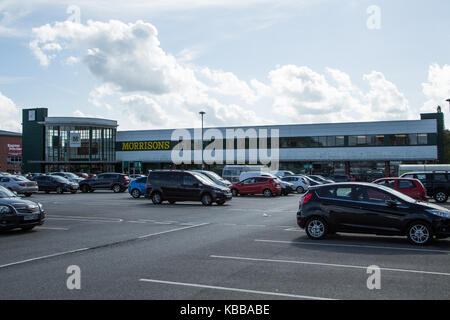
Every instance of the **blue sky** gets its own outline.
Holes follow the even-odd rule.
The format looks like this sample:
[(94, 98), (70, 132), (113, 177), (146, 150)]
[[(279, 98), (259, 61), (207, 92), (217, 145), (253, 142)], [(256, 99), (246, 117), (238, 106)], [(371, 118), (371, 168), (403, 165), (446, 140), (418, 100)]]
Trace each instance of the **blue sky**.
[[(318, 0), (277, 1), (255, 0), (207, 1), (203, 0), (107, 1), (2, 0), (0, 8), (0, 109), (5, 116), (0, 121), (0, 129), (20, 129), (20, 107), (48, 107), (51, 116), (97, 116), (119, 120), (120, 129), (198, 126), (198, 111), (206, 109), (208, 125), (246, 125), (268, 123), (303, 123), (372, 120), (417, 119), (420, 112), (433, 112), (439, 103), (446, 114), (449, 110), (446, 99), (450, 98), (449, 21), (450, 3), (442, 1)], [(369, 29), (366, 22), (374, 16), (366, 11), (372, 5), (379, 10), (380, 29)], [(71, 16), (66, 11), (70, 5), (80, 9), (81, 21), (65, 22)], [(151, 36), (140, 38), (133, 33), (137, 29)], [(107, 37), (115, 32), (120, 32), (119, 40)], [(39, 52), (47, 57), (48, 64), (38, 58)], [(38, 49), (30, 48), (34, 40)]]

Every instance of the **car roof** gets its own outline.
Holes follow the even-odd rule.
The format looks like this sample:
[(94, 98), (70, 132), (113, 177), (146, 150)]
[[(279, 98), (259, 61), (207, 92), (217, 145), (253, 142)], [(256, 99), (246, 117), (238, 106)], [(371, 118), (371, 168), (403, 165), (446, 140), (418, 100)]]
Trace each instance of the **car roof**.
[(380, 186), (378, 185), (373, 183), (363, 182), (336, 182), (338, 183), (328, 184), (322, 184), (314, 186), (311, 186), (310, 189), (316, 189), (326, 187), (330, 187), (349, 186), (365, 186), (378, 188)]
[(395, 177), (382, 177), (384, 178), (379, 178), (373, 181), (389, 180), (405, 180), (416, 181), (419, 179), (411, 178)]

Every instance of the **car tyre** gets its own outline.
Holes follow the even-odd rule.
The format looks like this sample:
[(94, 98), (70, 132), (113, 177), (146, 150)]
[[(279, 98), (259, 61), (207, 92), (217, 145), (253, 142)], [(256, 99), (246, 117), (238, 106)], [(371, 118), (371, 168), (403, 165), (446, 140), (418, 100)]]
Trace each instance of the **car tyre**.
[(266, 197), (271, 197), (272, 195), (272, 193), (270, 189), (266, 189), (263, 191), (263, 195)]
[(217, 205), (221, 206), (225, 204), (225, 201), (217, 201)]
[(235, 197), (239, 195), (239, 193), (237, 189), (232, 189), (231, 192), (232, 192), (232, 196)]
[(298, 194), (300, 194), (304, 193), (305, 190), (304, 189), (302, 186), (298, 186), (296, 190)]
[(120, 185), (116, 184), (114, 186), (113, 184), (112, 190), (116, 193), (117, 193), (121, 192), (121, 188)]
[(162, 202), (162, 198), (160, 193), (158, 192), (154, 192), (156, 193), (153, 193), (151, 198), (153, 203), (156, 204), (161, 204)]
[(448, 198), (448, 194), (444, 191), (442, 190), (438, 190), (433, 196), (436, 201), (437, 202), (442, 203), (446, 202)]
[(210, 194), (206, 193), (202, 196), (201, 201), (203, 205), (208, 206), (212, 205), (212, 198)]
[(317, 217), (311, 217), (307, 222), (305, 226), (305, 230), (308, 237), (313, 240), (319, 240), (324, 239), (328, 232), (328, 227), (326, 223), (323, 218)]
[(61, 194), (63, 194), (64, 191), (63, 190), (59, 185), (56, 189), (56, 193)]
[(139, 198), (140, 198), (141, 194), (139, 190), (137, 189), (133, 189), (131, 192), (132, 197), (136, 199)]
[(88, 185), (83, 185), (81, 186), (81, 190), (83, 193), (87, 193), (91, 190), (88, 189), (90, 189)]
[(412, 244), (417, 245), (426, 245), (432, 242), (434, 236), (433, 231), (431, 227), (428, 223), (420, 221), (417, 221), (410, 224), (407, 230), (407, 235), (408, 239)]
[(174, 204), (177, 202), (173, 200), (169, 200), (169, 202), (168, 200), (169, 204)]

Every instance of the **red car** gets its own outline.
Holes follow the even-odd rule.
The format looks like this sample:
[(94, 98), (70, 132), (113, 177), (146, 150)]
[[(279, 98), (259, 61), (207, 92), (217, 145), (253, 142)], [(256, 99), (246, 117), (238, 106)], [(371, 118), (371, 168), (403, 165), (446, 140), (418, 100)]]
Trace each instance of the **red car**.
[(391, 178), (381, 178), (374, 181), (373, 183), (385, 186), (391, 188), (407, 195), (413, 198), (418, 200), (427, 201), (426, 194), (426, 190), (422, 183), (418, 179), (406, 178)]
[(237, 196), (239, 194), (262, 194), (267, 197), (275, 195), (279, 195), (281, 192), (281, 187), (279, 183), (274, 180), (274, 178), (268, 177), (252, 177), (239, 182), (233, 184), (230, 188), (232, 192), (233, 196)]

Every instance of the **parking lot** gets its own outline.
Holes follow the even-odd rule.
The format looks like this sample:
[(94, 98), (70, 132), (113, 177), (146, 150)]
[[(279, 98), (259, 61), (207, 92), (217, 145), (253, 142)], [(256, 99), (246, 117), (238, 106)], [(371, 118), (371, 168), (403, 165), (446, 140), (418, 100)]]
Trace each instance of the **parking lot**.
[[(345, 234), (333, 235), (322, 241), (311, 241), (295, 223), (299, 195), (293, 194), (286, 197), (265, 198), (261, 196), (236, 197), (222, 206), (203, 206), (200, 202), (154, 205), (147, 198), (134, 199), (127, 193), (117, 193), (97, 191), (89, 194), (35, 194), (29, 199), (42, 203), (46, 211), (46, 223), (30, 232), (12, 231), (0, 234), (0, 299), (248, 299), (450, 299), (450, 241), (441, 240), (430, 246), (418, 247), (410, 245), (404, 237), (383, 237), (367, 235)], [(67, 289), (67, 268), (73, 265), (79, 266), (81, 271), (81, 290)], [(381, 288), (369, 290), (367, 286), (367, 268), (373, 264), (381, 268)]]

